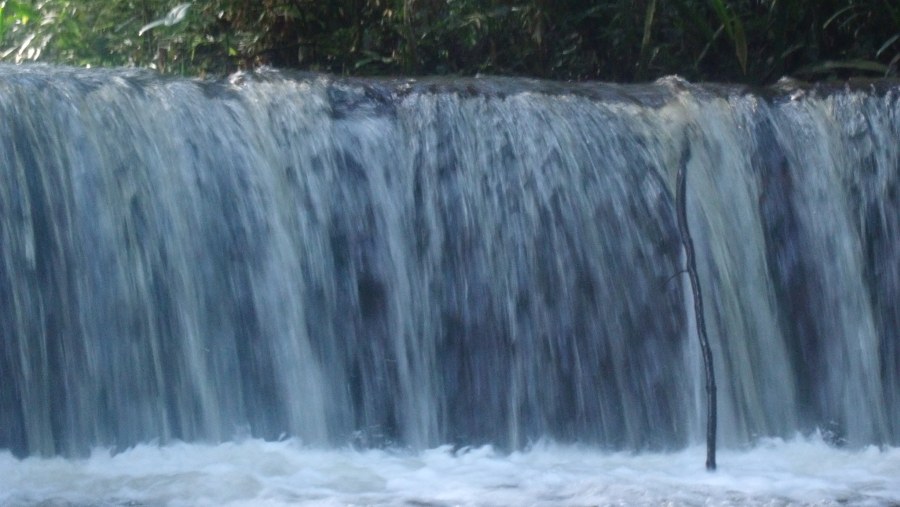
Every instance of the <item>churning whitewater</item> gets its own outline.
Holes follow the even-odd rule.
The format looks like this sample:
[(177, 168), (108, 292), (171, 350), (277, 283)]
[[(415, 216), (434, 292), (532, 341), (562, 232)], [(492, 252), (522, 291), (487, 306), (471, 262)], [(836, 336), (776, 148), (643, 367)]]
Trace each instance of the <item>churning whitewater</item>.
[(454, 449), (446, 446), (420, 452), (339, 449), (321, 450), (305, 448), (296, 441), (268, 442), (253, 439), (216, 445), (180, 444), (164, 447), (142, 445), (115, 455), (99, 449), (86, 459), (38, 458), (19, 460), (0, 454), (0, 505), (54, 507), (197, 507), (366, 506), (429, 507), (472, 506), (486, 507), (639, 506), (874, 506), (897, 505), (900, 500), (900, 449), (881, 451), (877, 449), (841, 450), (829, 446), (816, 437), (789, 441), (765, 440), (752, 449), (724, 450), (720, 455), (722, 468), (712, 475), (703, 469), (704, 449), (698, 446), (667, 454), (602, 453), (596, 449), (539, 443), (531, 449), (505, 454), (489, 447)]
[[(0, 449), (7, 504), (100, 505), (135, 502), (151, 505), (323, 501), (338, 504), (457, 504), (662, 502), (782, 502), (808, 499), (788, 492), (794, 479), (811, 502), (900, 502), (888, 477), (899, 475), (900, 412), (900, 83), (884, 82), (812, 87), (788, 84), (764, 90), (693, 84), (671, 77), (649, 85), (566, 84), (516, 79), (359, 80), (261, 71), (217, 83), (163, 78), (142, 71), (0, 66)], [(687, 204), (719, 386), (719, 440), (734, 468), (712, 478), (680, 470), (704, 435), (703, 377), (674, 206), (675, 175), (680, 167), (687, 173)], [(230, 477), (262, 496), (194, 497), (192, 485), (210, 473), (213, 483)], [(510, 477), (545, 469), (558, 472), (560, 483), (512, 484)], [(276, 453), (281, 473), (266, 469), (269, 453)], [(804, 472), (818, 460), (830, 463), (820, 472)], [(177, 485), (155, 496), (167, 476)], [(485, 482), (464, 471), (470, 460)], [(409, 479), (413, 468), (432, 479)]]

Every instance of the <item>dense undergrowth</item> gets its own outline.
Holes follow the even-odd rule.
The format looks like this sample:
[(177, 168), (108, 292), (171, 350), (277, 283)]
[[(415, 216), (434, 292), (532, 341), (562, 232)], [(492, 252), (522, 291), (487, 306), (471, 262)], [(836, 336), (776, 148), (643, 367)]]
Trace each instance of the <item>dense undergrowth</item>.
[(805, 80), (861, 75), (870, 77), (897, 76), (900, 65), (900, 4), (895, 0), (253, 0), (195, 0), (181, 19), (174, 17), (138, 35), (142, 27), (167, 15), (180, 0), (0, 0), (0, 60), (19, 62), (35, 60), (73, 65), (153, 67), (164, 73), (195, 75), (221, 74), (262, 65), (354, 75), (499, 74), (575, 80), (640, 81), (676, 73), (693, 80), (770, 83), (787, 74)]

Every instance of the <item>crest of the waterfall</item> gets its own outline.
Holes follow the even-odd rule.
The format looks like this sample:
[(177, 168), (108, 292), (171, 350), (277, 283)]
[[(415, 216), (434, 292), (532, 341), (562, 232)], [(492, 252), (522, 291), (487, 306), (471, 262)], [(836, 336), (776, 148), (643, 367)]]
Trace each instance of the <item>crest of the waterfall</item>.
[(310, 445), (428, 446), (445, 443), (520, 447), (542, 437), (629, 449), (680, 447), (702, 436), (702, 368), (693, 335), (674, 209), (674, 173), (686, 164), (689, 214), (719, 378), (721, 436), (726, 445), (828, 427), (837, 443), (897, 443), (900, 438), (900, 293), (900, 91), (890, 82), (871, 89), (805, 89), (802, 94), (695, 85), (672, 79), (652, 85), (565, 84), (506, 79), (366, 81), (263, 72), (226, 83), (163, 79), (138, 71), (91, 71), (44, 67), (0, 67), (0, 446), (22, 454), (82, 453), (95, 445), (125, 447), (144, 441), (221, 441), (247, 434), (272, 440), (291, 435)]

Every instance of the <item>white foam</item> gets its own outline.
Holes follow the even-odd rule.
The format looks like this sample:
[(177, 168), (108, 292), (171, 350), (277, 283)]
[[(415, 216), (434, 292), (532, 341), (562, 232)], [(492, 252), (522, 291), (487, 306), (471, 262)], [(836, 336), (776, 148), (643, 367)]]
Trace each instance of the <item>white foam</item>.
[(703, 469), (705, 448), (695, 447), (672, 453), (640, 454), (602, 452), (591, 448), (541, 443), (527, 451), (505, 454), (486, 447), (454, 451), (448, 446), (417, 453), (390, 451), (321, 450), (308, 448), (295, 441), (269, 442), (254, 440), (216, 445), (180, 444), (162, 447), (143, 445), (115, 455), (99, 449), (86, 459), (38, 458), (16, 459), (8, 453), (0, 454), (0, 506), (103, 506), (112, 505), (181, 506), (391, 505), (456, 506), (714, 505), (880, 505), (900, 503), (900, 448), (851, 450), (834, 449), (817, 438), (798, 438), (789, 442), (769, 440), (749, 450), (719, 452), (720, 470), (710, 474)]

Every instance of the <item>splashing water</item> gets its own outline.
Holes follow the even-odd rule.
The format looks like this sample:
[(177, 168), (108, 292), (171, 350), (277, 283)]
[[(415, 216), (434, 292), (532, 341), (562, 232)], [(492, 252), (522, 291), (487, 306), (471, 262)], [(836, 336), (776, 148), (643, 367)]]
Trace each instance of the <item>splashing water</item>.
[(502, 454), (489, 447), (454, 449), (442, 447), (418, 453), (385, 450), (309, 449), (294, 441), (269, 442), (253, 440), (215, 445), (179, 444), (163, 447), (143, 445), (115, 455), (98, 449), (87, 459), (31, 458), (20, 461), (6, 455), (0, 458), (0, 506), (280, 506), (284, 505), (347, 506), (471, 506), (698, 505), (715, 506), (742, 505), (889, 505), (900, 501), (900, 484), (896, 479), (900, 464), (898, 449), (880, 451), (874, 447), (852, 451), (834, 449), (817, 438), (788, 440), (768, 440), (750, 449), (721, 452), (722, 470), (711, 474), (703, 469), (704, 451), (700, 446), (665, 454), (606, 453), (587, 448), (542, 443), (512, 454)]

